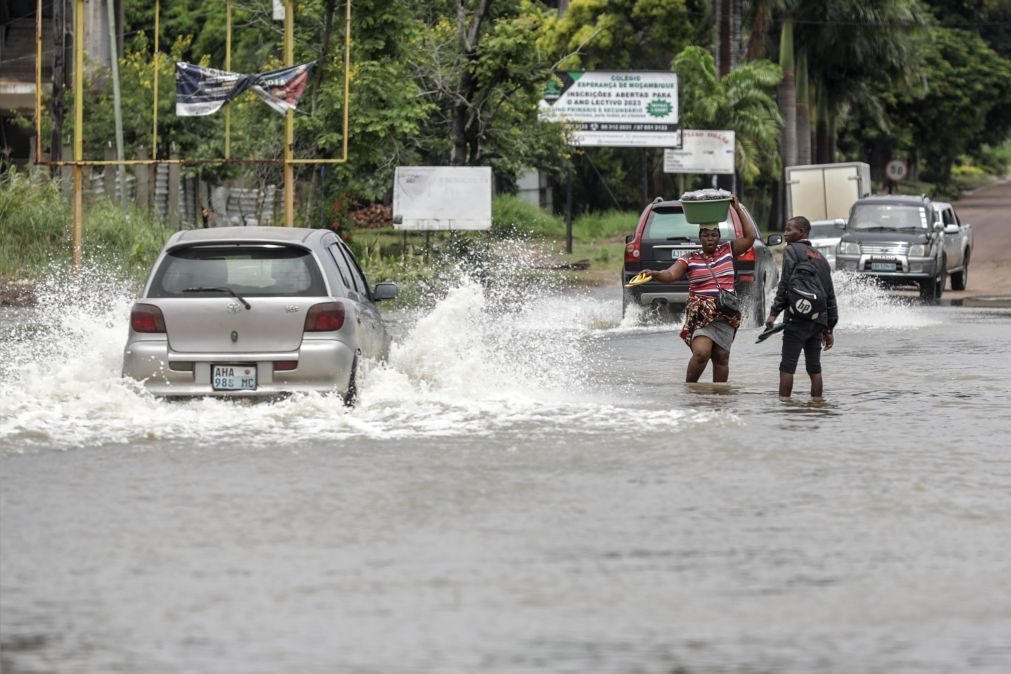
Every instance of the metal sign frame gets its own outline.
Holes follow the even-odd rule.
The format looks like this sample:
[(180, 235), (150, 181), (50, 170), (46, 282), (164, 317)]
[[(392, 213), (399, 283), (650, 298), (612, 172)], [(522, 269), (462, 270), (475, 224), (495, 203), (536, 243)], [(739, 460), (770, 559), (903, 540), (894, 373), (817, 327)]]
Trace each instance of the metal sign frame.
[[(159, 29), (161, 0), (155, 0), (154, 44), (152, 65), (153, 75), (152, 158), (141, 160), (87, 160), (83, 158), (84, 64), (84, 18), (85, 0), (75, 0), (75, 12), (73, 21), (74, 63), (72, 73), (74, 88), (73, 160), (52, 161), (43, 159), (41, 126), (42, 122), (43, 0), (36, 0), (36, 58), (35, 81), (35, 163), (44, 166), (73, 166), (73, 259), (75, 268), (80, 268), (83, 210), (83, 170), (84, 166), (180, 164), (190, 165), (234, 163), (265, 164), (284, 164), (285, 226), (293, 227), (294, 207), (294, 164), (347, 164), (349, 138), (351, 15), (352, 0), (345, 0), (344, 86), (342, 156), (337, 158), (294, 158), (294, 110), (287, 110), (285, 121), (284, 160), (270, 158), (237, 160), (230, 157), (230, 109), (226, 109), (225, 157), (213, 159), (165, 159), (157, 157), (158, 123), (158, 80), (157, 59), (159, 52)], [(294, 66), (294, 0), (283, 0), (285, 9), (284, 24), (284, 66)], [(232, 0), (226, 0), (226, 70), (231, 68)]]

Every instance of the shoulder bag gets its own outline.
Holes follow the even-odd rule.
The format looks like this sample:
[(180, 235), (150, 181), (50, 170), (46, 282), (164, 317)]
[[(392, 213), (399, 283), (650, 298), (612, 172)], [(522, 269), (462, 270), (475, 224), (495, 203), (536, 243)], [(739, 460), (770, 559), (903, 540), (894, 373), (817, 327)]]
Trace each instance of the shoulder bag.
[(718, 312), (730, 316), (735, 316), (740, 314), (740, 303), (739, 298), (735, 292), (726, 290), (721, 287), (719, 281), (708, 262), (705, 263), (716, 283), (718, 291), (716, 299), (716, 308)]

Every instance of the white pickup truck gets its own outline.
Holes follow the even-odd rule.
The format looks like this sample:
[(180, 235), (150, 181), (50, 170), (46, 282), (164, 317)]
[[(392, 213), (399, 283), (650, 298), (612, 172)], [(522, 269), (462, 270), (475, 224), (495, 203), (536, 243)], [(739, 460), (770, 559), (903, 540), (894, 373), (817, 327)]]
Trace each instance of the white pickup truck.
[(879, 195), (862, 198), (855, 202), (844, 225), (836, 257), (836, 268), (869, 276), (888, 286), (918, 286), (922, 300), (936, 304), (943, 292), (950, 274), (953, 290), (965, 290), (972, 249), (972, 226), (960, 222), (951, 203), (935, 202), (924, 196)]
[(953, 207), (950, 203), (933, 201), (934, 208), (944, 226), (944, 246), (947, 264), (947, 272), (950, 278), (952, 290), (964, 290), (966, 286), (973, 243), (972, 229), (970, 224), (962, 223)]

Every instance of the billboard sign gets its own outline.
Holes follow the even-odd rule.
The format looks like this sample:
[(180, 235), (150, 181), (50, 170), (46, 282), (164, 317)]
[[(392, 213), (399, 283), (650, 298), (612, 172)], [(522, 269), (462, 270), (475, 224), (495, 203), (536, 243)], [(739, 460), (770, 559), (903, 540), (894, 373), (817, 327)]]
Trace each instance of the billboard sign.
[(538, 106), (540, 120), (565, 123), (572, 132), (572, 144), (577, 146), (642, 147), (676, 147), (680, 146), (678, 130), (678, 89), (676, 73), (661, 71), (571, 71), (556, 73)]
[(492, 172), (491, 167), (476, 167), (410, 166), (395, 168), (393, 199), (394, 225), (396, 229), (425, 231), (436, 230), (486, 230), (491, 228)]
[(664, 155), (664, 173), (716, 174), (735, 174), (735, 132), (716, 130), (682, 130), (682, 145), (680, 149), (666, 149)]

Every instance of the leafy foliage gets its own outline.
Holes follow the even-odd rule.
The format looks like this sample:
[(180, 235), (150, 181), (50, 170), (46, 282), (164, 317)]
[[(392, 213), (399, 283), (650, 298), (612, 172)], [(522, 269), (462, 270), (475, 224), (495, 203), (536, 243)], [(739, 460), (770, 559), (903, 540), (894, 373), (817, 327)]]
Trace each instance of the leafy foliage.
[(673, 67), (679, 74), (682, 112), (681, 117), (684, 128), (733, 130), (737, 141), (736, 156), (737, 168), (744, 180), (753, 181), (763, 175), (774, 176), (778, 174), (779, 166), (776, 150), (782, 120), (772, 93), (782, 75), (779, 66), (764, 60), (751, 61), (733, 70), (721, 80), (718, 76), (712, 54), (698, 47), (686, 47), (674, 60)]

